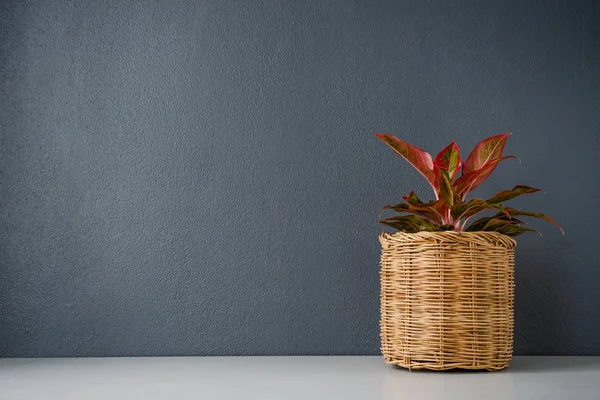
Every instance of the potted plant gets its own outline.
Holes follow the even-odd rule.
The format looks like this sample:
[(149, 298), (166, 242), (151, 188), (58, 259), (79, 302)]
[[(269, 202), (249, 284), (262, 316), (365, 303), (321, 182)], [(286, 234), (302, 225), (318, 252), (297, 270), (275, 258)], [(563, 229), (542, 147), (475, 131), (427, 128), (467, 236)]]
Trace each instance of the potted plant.
[[(413, 191), (398, 204), (386, 206), (382, 211), (391, 210), (401, 214), (383, 219), (379, 222), (400, 231), (395, 233), (382, 233), (379, 237), (382, 246), (381, 265), (381, 349), (386, 362), (410, 369), (446, 370), (455, 368), (497, 370), (507, 367), (511, 361), (513, 345), (514, 261), (515, 236), (535, 230), (523, 226), (522, 216), (539, 218), (551, 222), (561, 229), (551, 218), (539, 213), (522, 211), (504, 206), (505, 202), (519, 196), (541, 191), (535, 188), (519, 185), (510, 190), (503, 190), (486, 200), (478, 198), (467, 199), (467, 195), (485, 181), (501, 161), (515, 157), (502, 155), (509, 134), (492, 136), (480, 142), (463, 163), (458, 147), (454, 141), (439, 152), (436, 157), (389, 134), (375, 134), (420, 172), (432, 187), (435, 199), (427, 202), (421, 201)], [(492, 215), (482, 216), (477, 214), (492, 209)]]

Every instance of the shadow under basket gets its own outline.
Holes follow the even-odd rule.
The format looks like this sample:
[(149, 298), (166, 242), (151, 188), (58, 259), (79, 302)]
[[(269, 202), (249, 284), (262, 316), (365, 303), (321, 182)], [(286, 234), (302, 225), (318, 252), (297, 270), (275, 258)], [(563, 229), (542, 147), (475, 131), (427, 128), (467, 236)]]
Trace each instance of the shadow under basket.
[(511, 237), (495, 232), (445, 232), (393, 233), (382, 233), (379, 238), (382, 245), (381, 268), (381, 350), (387, 363), (410, 369), (446, 370), (453, 369), (463, 369), (495, 371), (507, 367), (512, 359), (514, 323), (514, 249), (517, 243)]

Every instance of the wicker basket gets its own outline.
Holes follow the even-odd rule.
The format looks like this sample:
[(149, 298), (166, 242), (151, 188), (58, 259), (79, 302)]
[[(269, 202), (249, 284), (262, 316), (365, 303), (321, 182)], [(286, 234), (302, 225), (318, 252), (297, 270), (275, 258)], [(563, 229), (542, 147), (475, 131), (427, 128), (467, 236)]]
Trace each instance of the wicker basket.
[(514, 249), (516, 242), (510, 237), (494, 232), (448, 232), (382, 233), (380, 239), (382, 246), (381, 269), (381, 350), (387, 363), (410, 369), (444, 370), (457, 368), (468, 369), (500, 370), (508, 366), (512, 358), (513, 342), (514, 264)]

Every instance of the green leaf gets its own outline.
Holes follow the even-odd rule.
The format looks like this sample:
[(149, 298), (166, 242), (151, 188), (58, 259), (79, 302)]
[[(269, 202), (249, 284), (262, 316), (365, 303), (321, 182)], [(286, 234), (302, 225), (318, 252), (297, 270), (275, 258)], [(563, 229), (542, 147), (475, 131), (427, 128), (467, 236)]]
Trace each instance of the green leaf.
[(392, 210), (398, 212), (408, 212), (409, 208), (409, 205), (405, 203), (399, 203), (395, 205), (387, 205), (380, 210), (379, 215), (380, 216), (384, 211), (388, 210)]
[(516, 222), (504, 220), (491, 217), (493, 218), (489, 219), (485, 225), (481, 230), (484, 231), (496, 231), (501, 228), (508, 225), (511, 226), (516, 226), (517, 224)]
[(470, 226), (465, 229), (465, 231), (469, 232), (478, 231), (482, 231), (485, 226), (490, 219), (492, 219), (492, 217), (483, 217), (473, 222)]
[(463, 166), (463, 175), (465, 175), (482, 168), (494, 159), (499, 159), (501, 156), (510, 132), (505, 134), (497, 135), (485, 139), (476, 145), (476, 146), (467, 158)]
[(508, 225), (508, 224), (501, 227), (496, 230), (498, 232), (512, 237), (520, 235), (527, 232), (533, 232), (537, 233), (541, 236), (540, 232), (534, 229), (524, 227), (517, 225)]
[(416, 206), (422, 206), (426, 205), (426, 204), (422, 202), (414, 192), (415, 191), (411, 191), (409, 195), (410, 196), (402, 196), (403, 199), (409, 204)]
[(541, 219), (551, 223), (557, 227), (562, 233), (564, 236), (564, 230), (551, 218), (545, 215), (540, 213), (521, 211), (510, 207), (506, 207), (506, 211), (512, 216), (527, 216)]
[(405, 216), (398, 216), (379, 221), (380, 224), (383, 224), (402, 231), (409, 233), (413, 233), (423, 231), (440, 231), (439, 225), (433, 223), (423, 218), (421, 218), (415, 215), (407, 215)]
[(502, 206), (501, 204), (493, 204), (481, 199), (477, 198), (471, 200), (465, 204), (458, 207), (453, 211), (453, 215), (456, 220), (458, 220), (471, 217), (484, 210), (491, 209), (497, 209), (501, 211), (507, 216), (510, 217), (510, 216)]
[(525, 224), (525, 222), (517, 218), (511, 217), (513, 216), (508, 217), (505, 215), (501, 215), (501, 213), (498, 213), (497, 216), (493, 217), (502, 220), (514, 222), (512, 223), (517, 224)]
[(433, 205), (414, 206), (410, 204), (404, 203), (400, 203), (392, 206), (387, 205), (380, 211), (379, 215), (386, 210), (392, 210), (401, 213), (411, 213), (425, 218), (429, 220), (434, 223), (441, 223), (441, 217), (436, 211), (433, 207)]
[(458, 220), (458, 217), (466, 210), (467, 206), (468, 205), (457, 196), (455, 199), (453, 206), (451, 208), (451, 215), (454, 220)]
[(402, 198), (411, 206), (408, 212), (414, 212), (427, 213), (436, 223), (440, 223), (447, 208), (443, 200), (442, 199), (434, 200), (424, 203), (417, 197), (415, 193), (411, 191), (410, 196), (403, 196)]
[(485, 225), (482, 230), (485, 231), (494, 231), (510, 236), (517, 236), (523, 233), (528, 232), (535, 232), (540, 233), (536, 230), (520, 226), (518, 223), (512, 220), (505, 220), (493, 218), (490, 218)]
[(502, 221), (506, 221), (510, 222), (510, 225), (516, 225), (524, 222), (516, 218), (510, 218), (506, 217), (503, 213), (499, 213), (492, 217), (484, 217), (477, 220), (472, 223), (469, 227), (464, 230), (469, 232), (478, 231), (482, 231), (486, 224), (492, 219), (496, 219)]
[(504, 190), (497, 193), (491, 198), (486, 201), (489, 203), (498, 203), (513, 199), (522, 195), (539, 192), (542, 190), (522, 185), (517, 185), (511, 190)]
[(458, 147), (454, 141), (439, 152), (434, 161), (435, 166), (447, 172), (449, 179), (452, 180), (459, 171), (462, 165), (461, 163), (460, 152)]
[(450, 231), (454, 230), (455, 226), (450, 224), (447, 224), (439, 226), (440, 230), (445, 231)]
[(444, 202), (446, 206), (451, 207), (454, 203), (454, 188), (451, 182), (447, 172), (444, 170), (438, 169), (439, 179), (439, 195), (440, 199)]

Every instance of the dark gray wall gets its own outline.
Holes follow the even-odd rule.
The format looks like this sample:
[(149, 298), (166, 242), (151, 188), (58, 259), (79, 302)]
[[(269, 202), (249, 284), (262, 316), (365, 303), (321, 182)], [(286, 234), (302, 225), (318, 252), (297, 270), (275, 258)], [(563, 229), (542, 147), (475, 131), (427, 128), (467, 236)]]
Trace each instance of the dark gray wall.
[(600, 151), (600, 9), (597, 2), (545, 1), (488, 2), (360, 1), (258, 1), (150, 2), (126, 1), (3, 2), (1, 11), (0, 186), (0, 356), (233, 355), (266, 354), (378, 354), (378, 210), (413, 188), (424, 198), (431, 193), (421, 177), (370, 134), (371, 130), (392, 132), (434, 153), (455, 138), (465, 153), (487, 135), (513, 131), (506, 150), (524, 161), (505, 163), (478, 193), (483, 196), (518, 183), (542, 187), (547, 193), (516, 201), (514, 205), (551, 214), (565, 227), (564, 238), (551, 225), (532, 224), (544, 230), (545, 237), (523, 236), (517, 250), (515, 351), (519, 354), (600, 354), (600, 266), (597, 260), (600, 192), (597, 163)]

